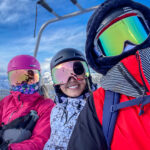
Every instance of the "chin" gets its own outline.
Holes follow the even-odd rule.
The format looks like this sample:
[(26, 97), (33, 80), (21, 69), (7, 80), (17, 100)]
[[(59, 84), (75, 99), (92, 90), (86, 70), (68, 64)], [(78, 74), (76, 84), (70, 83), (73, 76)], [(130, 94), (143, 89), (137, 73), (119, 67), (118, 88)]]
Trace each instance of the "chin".
[(82, 94), (78, 93), (75, 93), (68, 96), (73, 97), (75, 97), (73, 98), (80, 96)]
[(73, 98), (80, 96), (82, 94), (83, 90), (79, 89), (81, 88), (71, 89), (67, 88), (67, 90), (63, 92), (68, 96), (71, 97), (75, 97)]

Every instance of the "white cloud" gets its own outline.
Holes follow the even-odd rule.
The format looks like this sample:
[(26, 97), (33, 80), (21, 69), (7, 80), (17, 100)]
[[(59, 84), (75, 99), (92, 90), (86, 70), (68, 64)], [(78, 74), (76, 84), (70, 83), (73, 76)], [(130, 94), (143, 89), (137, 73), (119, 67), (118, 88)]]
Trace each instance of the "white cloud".
[[(42, 72), (45, 72), (50, 70), (50, 62), (51, 58), (55, 55), (57, 51), (61, 50), (61, 49), (69, 47), (78, 49), (84, 51), (85, 39), (85, 34), (84, 30), (85, 30), (84, 26), (80, 26), (76, 27), (67, 27), (67, 31), (65, 27), (63, 28), (58, 29), (54, 32), (55, 31), (47, 31), (41, 38), (41, 40), (38, 53), (37, 58), (42, 57), (48, 54), (48, 56), (42, 60), (41, 64)], [(22, 54), (28, 54), (33, 55), (36, 41), (37, 40), (31, 37), (25, 37), (23, 38), (15, 39), (15, 40), (11, 42), (10, 41), (8, 45), (0, 45), (0, 56), (3, 56), (0, 61), (0, 62), (6, 64), (4, 65), (5, 70), (6, 70), (8, 62), (11, 58), (17, 55)], [(1, 69), (0, 71), (1, 73)]]
[(84, 26), (80, 26), (78, 27), (70, 27), (66, 29), (67, 28), (62, 28), (55, 31), (56, 32), (51, 31), (47, 33), (41, 39), (40, 45), (39, 47), (39, 51), (48, 51), (54, 54), (57, 51), (63, 48), (70, 47), (80, 49), (84, 49), (85, 41), (85, 28)]
[(45, 61), (50, 62), (52, 58), (53, 57), (49, 58), (45, 58)]
[(26, 18), (31, 12), (31, 1), (29, 0), (1, 0), (0, 3), (0, 22), (1, 24), (14, 23), (21, 19)]
[(1, 66), (0, 67), (0, 76), (7, 76), (7, 67), (3, 65)]
[(51, 58), (45, 58), (44, 62), (41, 63), (41, 67), (42, 73), (49, 72), (50, 72), (50, 62)]
[[(55, 54), (58, 50), (69, 47), (76, 48), (80, 50), (82, 50), (84, 49), (85, 41), (85, 36), (84, 27), (80, 26), (81, 27), (74, 27), (72, 28), (70, 27), (66, 29), (66, 28), (57, 29), (55, 32), (51, 31), (47, 31), (41, 38), (41, 39), (38, 52), (50, 52), (51, 54)], [(36, 41), (37, 40), (32, 37), (26, 37), (22, 38), (16, 39), (14, 41), (10, 42), (8, 46), (6, 45), (5, 44), (5, 49), (10, 52), (13, 51), (15, 54), (15, 51), (18, 51), (24, 53), (29, 53), (33, 54), (35, 47)], [(4, 51), (1, 44), (0, 48), (3, 52)]]

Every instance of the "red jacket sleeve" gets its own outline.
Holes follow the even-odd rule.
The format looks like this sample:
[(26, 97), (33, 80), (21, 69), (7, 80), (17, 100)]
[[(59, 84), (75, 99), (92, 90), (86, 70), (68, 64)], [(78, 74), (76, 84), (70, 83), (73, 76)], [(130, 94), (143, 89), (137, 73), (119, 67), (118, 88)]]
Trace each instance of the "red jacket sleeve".
[[(42, 114), (39, 114), (39, 118), (33, 131), (31, 138), (28, 140), (26, 140), (20, 143), (14, 143), (9, 145), (8, 149), (11, 150), (43, 150), (43, 148), (48, 139), (49, 139), (50, 135), (50, 115), (52, 108), (54, 105), (54, 104), (52, 101), (50, 105), (47, 104), (44, 105), (43, 112), (39, 112)], [(45, 106), (46, 105), (46, 108)]]
[(95, 91), (93, 93), (94, 106), (96, 111), (97, 116), (99, 120), (99, 121), (101, 124), (102, 126), (102, 120), (103, 112), (103, 108), (105, 96), (105, 90), (102, 88), (100, 88)]

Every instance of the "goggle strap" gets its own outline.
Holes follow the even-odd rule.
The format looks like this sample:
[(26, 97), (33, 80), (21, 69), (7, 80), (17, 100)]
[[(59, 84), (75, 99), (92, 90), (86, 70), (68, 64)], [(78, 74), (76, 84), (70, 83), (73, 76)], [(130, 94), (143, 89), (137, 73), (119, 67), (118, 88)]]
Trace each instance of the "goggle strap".
[(98, 39), (101, 34), (109, 27), (116, 22), (125, 18), (132, 16), (137, 16), (137, 14), (135, 13), (129, 13), (118, 17), (115, 19), (110, 23), (103, 28), (97, 36), (96, 39)]

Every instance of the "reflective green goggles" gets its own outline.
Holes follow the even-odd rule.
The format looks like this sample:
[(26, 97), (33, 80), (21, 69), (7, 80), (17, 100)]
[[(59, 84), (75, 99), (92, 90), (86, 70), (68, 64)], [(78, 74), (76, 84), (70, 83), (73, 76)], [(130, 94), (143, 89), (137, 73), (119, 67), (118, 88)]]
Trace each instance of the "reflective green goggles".
[(134, 13), (130, 13), (132, 14), (127, 14), (123, 16), (119, 17), (112, 21), (106, 26), (102, 29), (98, 31), (95, 39), (94, 43), (96, 46), (104, 56), (116, 56), (122, 54), (125, 48), (125, 46), (129, 44), (134, 45), (139, 45), (143, 43), (147, 38), (149, 34), (149, 30), (145, 23), (143, 18), (138, 16)]

